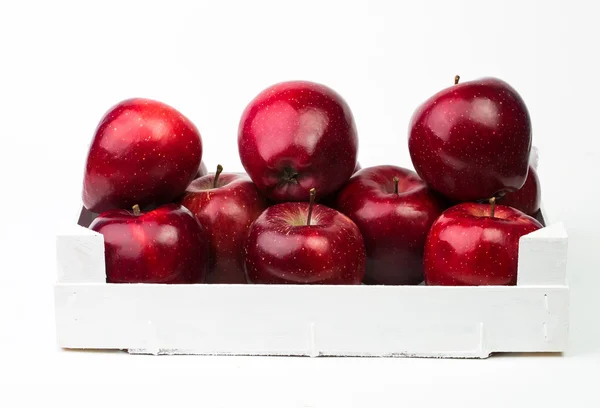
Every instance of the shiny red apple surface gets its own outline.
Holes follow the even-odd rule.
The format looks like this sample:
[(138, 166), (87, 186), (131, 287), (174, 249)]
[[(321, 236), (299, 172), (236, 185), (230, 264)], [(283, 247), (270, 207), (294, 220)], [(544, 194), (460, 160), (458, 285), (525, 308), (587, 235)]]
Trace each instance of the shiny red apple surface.
[(100, 214), (92, 223), (89, 228), (102, 234), (104, 237), (107, 283), (162, 283), (166, 284), (199, 283), (204, 281), (208, 264), (208, 240), (198, 221), (187, 208), (175, 204), (168, 204), (142, 214), (137, 207), (133, 211), (121, 210), (113, 210)]
[(210, 238), (210, 259), (206, 283), (246, 283), (246, 278), (244, 270), (244, 244), (250, 225), (268, 206), (267, 202), (249, 178), (244, 174), (222, 173), (220, 165), (216, 174), (211, 174), (195, 180), (186, 189), (182, 204), (192, 212), (207, 232)]
[(425, 282), (429, 285), (471, 286), (488, 285), (515, 285), (517, 281), (518, 246), (520, 237), (542, 228), (541, 224), (533, 218), (511, 207), (496, 205), (494, 210), (491, 204), (463, 203), (446, 210), (434, 223), (428, 235), (425, 246), (424, 261)]
[(519, 190), (505, 194), (504, 196), (498, 199), (498, 203), (515, 208), (531, 216), (536, 216), (536, 214), (540, 208), (541, 198), (541, 188), (539, 178), (535, 169), (530, 166), (528, 175), (525, 183)]
[(371, 284), (398, 285), (413, 285), (423, 282), (423, 254), (426, 237), (432, 224), (444, 210), (444, 205), (437, 194), (430, 190), (415, 172), (395, 166), (385, 165), (362, 169), (353, 176), (337, 196), (336, 208), (353, 220), (360, 230), (365, 242), (367, 261), (364, 283)]
[(350, 108), (341, 96), (331, 89), (323, 85), (305, 81), (282, 82), (267, 88), (251, 101), (244, 111), (239, 124), (238, 141), (238, 149), (243, 166), (250, 177), (264, 195), (274, 201), (308, 201), (310, 188), (316, 188), (321, 199), (336, 191), (350, 178), (357, 163), (358, 139), (354, 120)]
[(100, 121), (90, 147), (85, 168), (83, 192), (83, 201), (86, 208), (93, 212), (98, 213), (113, 209), (128, 209), (137, 204), (143, 209), (168, 203), (179, 197), (198, 172), (202, 156), (202, 143), (200, 133), (191, 121), (175, 109), (163, 103), (153, 100), (137, 98), (123, 101), (112, 107)]
[(520, 189), (526, 181), (532, 140), (530, 115), (522, 98), (508, 83), (496, 78), (486, 78), (460, 83), (440, 91), (418, 107), (411, 118), (408, 142), (411, 158), (417, 174), (434, 189), (457, 202), (486, 199)]
[[(343, 185), (340, 190), (334, 192), (325, 197), (321, 197), (318, 199), (318, 203), (326, 206), (331, 208), (335, 208), (337, 195), (342, 188), (343, 190)], [(362, 167), (358, 161), (353, 172), (353, 175), (363, 168)]]
[(363, 239), (357, 226), (346, 216), (337, 211), (315, 203), (310, 211), (311, 204), (304, 202), (290, 202), (273, 205), (262, 213), (252, 225), (245, 246), (245, 265), (247, 276), (250, 282), (261, 284), (360, 284), (364, 278), (366, 258)]

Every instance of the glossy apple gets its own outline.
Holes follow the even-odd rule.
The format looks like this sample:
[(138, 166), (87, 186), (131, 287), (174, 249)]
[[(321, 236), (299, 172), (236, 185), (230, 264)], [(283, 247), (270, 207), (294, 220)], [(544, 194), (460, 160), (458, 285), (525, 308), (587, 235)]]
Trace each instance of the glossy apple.
[(204, 176), (208, 174), (208, 170), (203, 160), (200, 164), (200, 166), (196, 175), (195, 178), (199, 178)]
[(194, 180), (186, 190), (181, 204), (187, 208), (195, 215), (210, 237), (210, 259), (206, 283), (246, 283), (246, 278), (244, 270), (244, 242), (251, 224), (268, 206), (266, 199), (262, 196), (250, 179), (246, 175), (229, 173), (221, 173), (222, 167), (218, 166), (216, 173)]
[[(331, 208), (335, 208), (337, 195), (339, 192), (343, 187), (339, 190), (332, 193), (325, 197), (321, 197), (317, 200), (319, 204), (321, 204)], [(362, 167), (358, 161), (353, 172), (353, 175), (363, 168)]]
[(174, 204), (167, 204), (145, 213), (140, 212), (139, 207), (134, 206), (133, 211), (121, 210), (111, 210), (101, 214), (89, 225), (91, 229), (104, 235), (107, 283), (162, 283), (167, 284), (200, 283), (204, 280), (208, 264), (208, 241), (202, 228), (190, 211), (184, 207)]
[(250, 282), (262, 284), (360, 284), (364, 277), (366, 257), (363, 239), (356, 225), (346, 216), (337, 211), (319, 204), (314, 204), (314, 189), (309, 202), (292, 202), (277, 204), (264, 211), (251, 226), (245, 246), (245, 269)]
[(358, 138), (352, 113), (344, 99), (332, 89), (320, 84), (303, 81), (291, 81), (277, 84), (268, 88), (262, 92), (246, 107), (240, 120), (238, 136), (238, 147), (241, 160), (247, 173), (263, 194), (273, 201), (308, 201), (310, 188), (316, 188), (320, 197), (324, 197), (338, 190), (349, 178), (352, 174), (357, 162)]
[(498, 203), (504, 205), (513, 207), (531, 216), (535, 216), (540, 208), (541, 196), (541, 191), (540, 182), (537, 173), (534, 168), (530, 166), (527, 178), (524, 185), (519, 190), (505, 194), (504, 196), (498, 199)]
[(424, 257), (425, 281), (428, 285), (476, 286), (481, 285), (515, 285), (517, 281), (518, 246), (520, 237), (541, 228), (541, 224), (537, 220), (511, 207), (499, 205), (495, 206), (489, 204), (471, 203), (463, 203), (446, 210), (434, 223), (427, 238)]
[(416, 171), (431, 187), (451, 199), (458, 202), (486, 199), (520, 189), (526, 181), (532, 140), (530, 116), (522, 98), (509, 84), (497, 78), (486, 78), (458, 84), (458, 76), (455, 85), (439, 92), (420, 105), (411, 118), (408, 143), (411, 158)]
[(336, 208), (353, 220), (360, 230), (365, 242), (367, 261), (364, 283), (371, 284), (398, 285), (413, 285), (423, 282), (423, 255), (425, 240), (431, 226), (444, 209), (444, 205), (436, 193), (429, 189), (415, 172), (399, 167), (386, 165), (362, 169), (353, 176), (337, 196)]
[(86, 208), (93, 212), (99, 213), (112, 209), (128, 209), (137, 204), (143, 209), (168, 203), (180, 196), (195, 176), (200, 166), (202, 155), (202, 143), (200, 134), (194, 124), (174, 108), (160, 102), (147, 99), (136, 98), (123, 101), (112, 107), (100, 121), (90, 147), (85, 168), (83, 192), (83, 201)]

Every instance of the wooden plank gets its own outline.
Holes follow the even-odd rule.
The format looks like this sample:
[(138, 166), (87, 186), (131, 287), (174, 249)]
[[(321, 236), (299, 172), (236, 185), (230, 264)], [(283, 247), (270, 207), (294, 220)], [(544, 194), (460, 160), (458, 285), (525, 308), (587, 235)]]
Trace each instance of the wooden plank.
[(135, 352), (177, 354), (304, 355), (308, 356), (329, 355), (468, 357), (486, 357), (491, 352), (556, 352), (565, 350), (568, 329), (568, 287), (465, 287), (385, 286), (188, 285), (100, 284), (57, 284), (55, 288), (57, 327), (59, 345), (66, 348), (131, 349)]

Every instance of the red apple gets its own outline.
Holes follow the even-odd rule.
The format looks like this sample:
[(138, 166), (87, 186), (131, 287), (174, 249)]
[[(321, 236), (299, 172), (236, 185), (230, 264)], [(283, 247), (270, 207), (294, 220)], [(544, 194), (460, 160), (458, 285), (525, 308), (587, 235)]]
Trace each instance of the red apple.
[(500, 205), (473, 203), (463, 203), (446, 210), (434, 223), (427, 238), (424, 257), (425, 281), (428, 285), (453, 285), (457, 286), (470, 285), (515, 285), (517, 281), (518, 246), (520, 237), (543, 227), (538, 221), (514, 208)]
[(307, 201), (309, 197), (309, 190), (314, 187), (319, 191), (319, 196), (324, 197), (338, 190), (351, 177), (357, 161), (358, 140), (353, 116), (349, 107), (342, 97), (331, 89), (323, 85), (304, 81), (291, 81), (277, 84), (266, 89), (250, 102), (243, 113), (239, 126), (238, 139), (239, 154), (244, 167), (249, 176), (265, 196), (274, 201)]
[(142, 214), (137, 205), (133, 207), (133, 212), (122, 210), (111, 210), (100, 215), (89, 225), (91, 229), (104, 235), (107, 283), (200, 283), (204, 280), (208, 263), (208, 243), (204, 231), (196, 219), (187, 208), (175, 204), (168, 204)]
[(200, 164), (200, 166), (197, 173), (195, 177), (196, 179), (204, 176), (208, 174), (208, 171), (206, 166), (204, 162), (202, 161)]
[(515, 208), (531, 216), (535, 216), (540, 208), (541, 196), (541, 191), (539, 179), (537, 173), (534, 168), (530, 166), (527, 178), (524, 185), (518, 190), (514, 192), (507, 193), (497, 201), (498, 203)]
[(86, 208), (93, 212), (99, 213), (112, 209), (125, 209), (137, 204), (142, 208), (169, 203), (181, 195), (195, 176), (200, 166), (202, 155), (202, 143), (200, 134), (194, 124), (174, 108), (157, 101), (137, 98), (123, 101), (112, 107), (104, 116), (98, 126), (89, 150), (84, 176), (83, 201)]
[(428, 188), (415, 172), (395, 166), (376, 166), (361, 170), (353, 176), (337, 196), (336, 208), (355, 222), (362, 234), (366, 246), (367, 261), (364, 283), (371, 284), (398, 285), (413, 285), (423, 282), (423, 255), (425, 240), (431, 226), (445, 208), (437, 194)]
[(266, 200), (260, 193), (250, 179), (245, 175), (229, 173), (221, 173), (222, 168), (219, 164), (216, 174), (208, 175), (195, 180), (187, 188), (181, 204), (188, 209), (195, 215), (210, 237), (210, 259), (206, 283), (246, 283), (246, 278), (244, 270), (244, 242), (251, 224), (268, 206)]
[[(335, 208), (336, 204), (336, 199), (337, 195), (342, 188), (343, 190), (343, 185), (341, 189), (330, 194), (328, 196), (322, 197), (318, 200), (318, 203), (326, 206), (331, 208)], [(358, 161), (353, 172), (353, 175), (363, 168), (362, 167)]]
[(360, 284), (364, 276), (366, 259), (363, 239), (357, 226), (346, 216), (333, 209), (314, 203), (315, 189), (310, 191), (310, 203), (293, 202), (277, 204), (264, 211), (251, 226), (245, 246), (245, 265), (247, 276), (250, 282), (262, 284)]
[(521, 188), (526, 180), (532, 140), (530, 117), (526, 106), (520, 95), (507, 83), (495, 78), (487, 78), (458, 84), (458, 75), (453, 86), (440, 91), (417, 108), (411, 119), (408, 143), (412, 162), (419, 176), (433, 188), (454, 201), (474, 201), (498, 196)]

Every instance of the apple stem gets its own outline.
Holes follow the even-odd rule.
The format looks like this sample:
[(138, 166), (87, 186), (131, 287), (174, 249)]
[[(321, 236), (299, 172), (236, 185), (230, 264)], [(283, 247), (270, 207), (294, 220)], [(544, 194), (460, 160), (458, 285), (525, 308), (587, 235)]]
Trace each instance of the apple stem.
[(213, 188), (217, 188), (217, 185), (219, 177), (223, 170), (223, 169), (222, 165), (218, 164), (213, 183)]
[(460, 77), (459, 75), (455, 75), (454, 80), (454, 84), (457, 85), (459, 83)]
[(133, 205), (132, 209), (135, 216), (139, 216), (141, 213), (140, 208), (138, 204), (134, 204), (136, 205)]
[(313, 207), (315, 199), (316, 194), (316, 190), (315, 188), (311, 188), (310, 191), (310, 198), (308, 211), (307, 222), (307, 226), (310, 226), (311, 224), (311, 220)]
[(491, 197), (493, 198), (490, 198), (489, 203), (491, 206), (490, 213), (490, 215), (493, 219), (495, 212), (496, 203), (496, 199), (495, 197)]
[(399, 179), (396, 175), (393, 179), (394, 183), (394, 194), (398, 194)]

